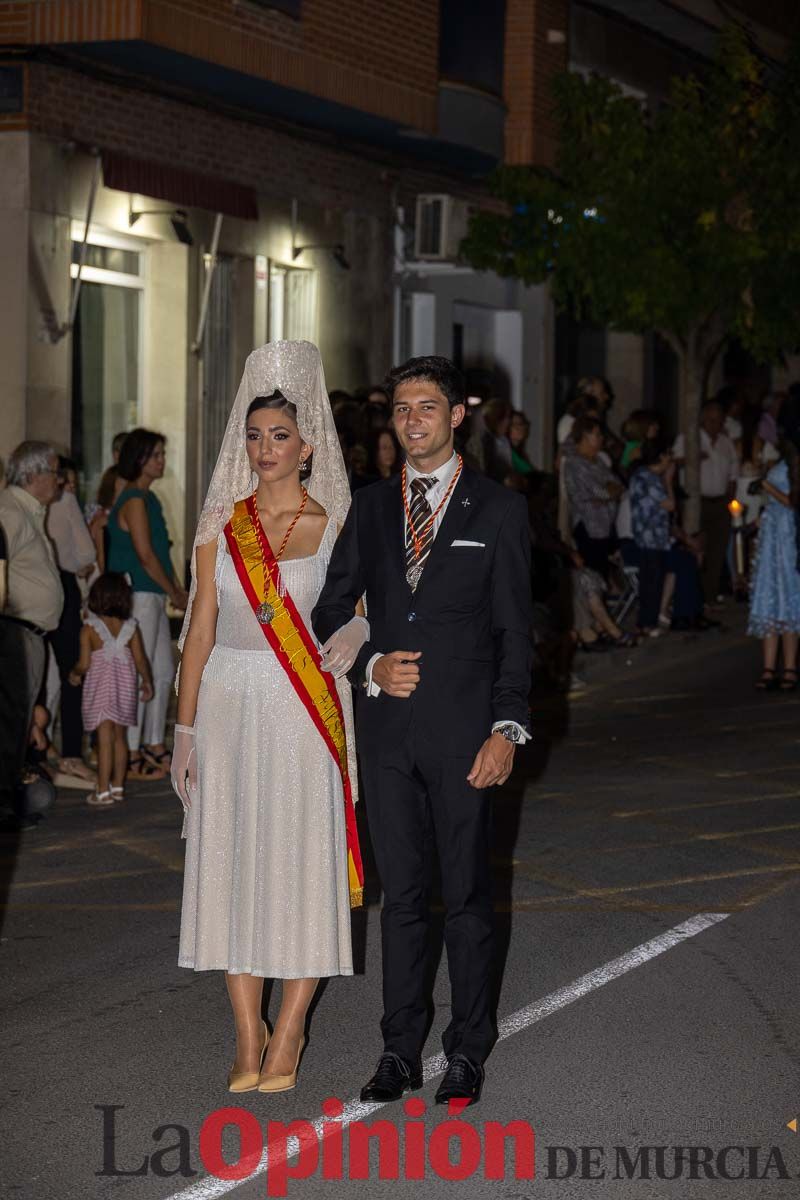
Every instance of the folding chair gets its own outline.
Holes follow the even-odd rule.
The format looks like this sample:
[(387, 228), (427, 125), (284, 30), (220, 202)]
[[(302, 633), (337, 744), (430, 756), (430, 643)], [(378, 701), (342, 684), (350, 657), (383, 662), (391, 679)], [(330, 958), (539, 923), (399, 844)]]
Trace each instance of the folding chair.
[(639, 599), (639, 568), (634, 566), (623, 565), (622, 570), (624, 582), (624, 588), (613, 604), (608, 605), (609, 611), (616, 623), (621, 625)]

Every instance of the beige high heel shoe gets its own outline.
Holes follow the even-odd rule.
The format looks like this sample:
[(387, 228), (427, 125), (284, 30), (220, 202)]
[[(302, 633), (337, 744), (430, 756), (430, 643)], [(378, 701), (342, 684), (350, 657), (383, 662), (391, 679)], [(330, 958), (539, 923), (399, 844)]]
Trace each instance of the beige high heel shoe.
[(259, 1062), (259, 1067), (257, 1071), (242, 1072), (230, 1071), (228, 1077), (228, 1091), (234, 1093), (241, 1093), (257, 1089), (261, 1069), (267, 1049), (270, 1036), (269, 1029), (265, 1022), (265, 1036)]
[(269, 1075), (262, 1078), (258, 1085), (259, 1092), (266, 1093), (276, 1093), (294, 1088), (296, 1084), (300, 1058), (306, 1043), (305, 1035), (303, 1035), (299, 1043), (295, 1067), (291, 1074), (277, 1075)]

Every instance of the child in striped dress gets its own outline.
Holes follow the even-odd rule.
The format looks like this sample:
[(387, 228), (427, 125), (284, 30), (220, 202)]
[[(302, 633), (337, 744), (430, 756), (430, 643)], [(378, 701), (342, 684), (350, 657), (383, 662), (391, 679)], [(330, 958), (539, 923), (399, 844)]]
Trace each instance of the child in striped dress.
[(127, 727), (135, 725), (137, 716), (137, 676), (141, 679), (140, 696), (146, 702), (153, 694), (151, 670), (136, 621), (131, 617), (132, 592), (123, 574), (109, 572), (99, 576), (87, 596), (89, 613), (80, 634), (80, 658), (70, 676), (70, 682), (77, 686), (83, 680), (82, 709), (84, 728), (97, 733), (97, 790), (86, 799), (92, 806), (107, 806), (124, 798), (123, 786), (128, 764)]

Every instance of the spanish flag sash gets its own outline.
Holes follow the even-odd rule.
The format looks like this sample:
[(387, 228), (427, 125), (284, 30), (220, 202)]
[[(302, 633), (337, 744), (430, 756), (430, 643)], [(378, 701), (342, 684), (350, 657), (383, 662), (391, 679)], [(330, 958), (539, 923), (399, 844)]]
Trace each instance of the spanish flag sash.
[(236, 502), (232, 516), (224, 531), (236, 571), (246, 596), (268, 642), (328, 748), (341, 774), (344, 795), (350, 901), (351, 907), (361, 906), (363, 899), (363, 870), (358, 839), (348, 762), (343, 712), (335, 681), (330, 673), (323, 670), (319, 653), (291, 597), (283, 588), (278, 563), (260, 522), (254, 496)]

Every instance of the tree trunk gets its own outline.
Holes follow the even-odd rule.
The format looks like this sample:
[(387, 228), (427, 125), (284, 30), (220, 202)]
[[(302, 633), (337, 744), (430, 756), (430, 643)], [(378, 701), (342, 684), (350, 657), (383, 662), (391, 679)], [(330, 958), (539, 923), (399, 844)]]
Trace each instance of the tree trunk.
[(704, 363), (699, 349), (697, 332), (693, 330), (688, 335), (680, 356), (680, 409), (685, 448), (684, 484), (688, 497), (684, 508), (683, 525), (685, 531), (692, 534), (699, 531), (701, 506), (700, 497), (700, 414), (703, 396)]

